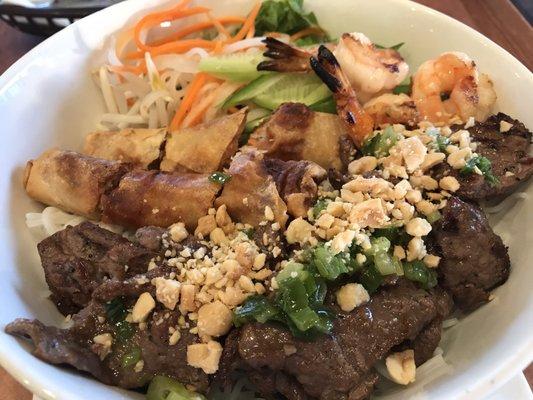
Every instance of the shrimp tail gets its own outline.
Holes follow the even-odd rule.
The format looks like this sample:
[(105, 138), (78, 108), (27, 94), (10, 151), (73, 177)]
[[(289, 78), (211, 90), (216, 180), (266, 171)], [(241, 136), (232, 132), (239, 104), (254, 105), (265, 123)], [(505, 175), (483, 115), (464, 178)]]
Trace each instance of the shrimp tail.
[(258, 64), (257, 69), (259, 71), (295, 72), (304, 72), (309, 71), (309, 59), (312, 54), (294, 47), (272, 37), (268, 37), (263, 40), (267, 48), (263, 55), (269, 59)]
[(360, 148), (368, 137), (373, 133), (374, 121), (369, 114), (365, 112), (358, 100), (355, 92), (341, 69), (340, 65), (332, 52), (326, 47), (321, 45), (318, 51), (317, 57), (311, 57), (309, 63), (312, 69), (315, 73), (326, 85), (332, 92), (337, 104), (337, 112), (346, 125), (349, 135), (356, 145)]

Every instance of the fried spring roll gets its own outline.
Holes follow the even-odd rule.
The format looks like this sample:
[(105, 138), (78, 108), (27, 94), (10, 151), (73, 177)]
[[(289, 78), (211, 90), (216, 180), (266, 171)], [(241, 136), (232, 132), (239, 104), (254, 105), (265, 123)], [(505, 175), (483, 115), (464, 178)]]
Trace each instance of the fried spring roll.
[(261, 222), (265, 220), (265, 209), (268, 205), (273, 212), (275, 221), (279, 223), (282, 228), (285, 226), (287, 219), (287, 206), (280, 196), (273, 178), (269, 174), (263, 162), (263, 156), (259, 151), (251, 150), (234, 157), (229, 168), (231, 179), (225, 185), (220, 197), (218, 197), (215, 203), (217, 207), (224, 204), (227, 206), (227, 211), (234, 220), (256, 226)]
[(128, 228), (137, 228), (149, 225), (167, 227), (176, 222), (183, 221), (189, 230), (194, 230), (200, 217), (206, 215), (209, 208), (213, 206), (215, 197), (221, 186), (210, 181), (208, 174), (173, 174), (157, 171), (148, 171), (136, 170), (125, 175), (121, 180), (118, 187), (102, 197), (103, 222), (118, 224)]
[(244, 129), (246, 117), (246, 109), (236, 113), (199, 125), (172, 132), (165, 145), (165, 155), (161, 163), (161, 171), (177, 171), (186, 172), (209, 173), (219, 170), (236, 153), (238, 146), (238, 140)]
[(117, 160), (127, 162), (139, 168), (147, 168), (151, 166), (159, 160), (161, 151), (166, 135), (166, 129), (125, 129), (120, 131), (98, 132), (89, 133), (85, 140), (84, 153), (99, 158), (110, 160)]
[(99, 205), (101, 196), (116, 186), (123, 175), (130, 169), (130, 165), (115, 161), (109, 161), (95, 158), (70, 151), (51, 149), (42, 154), (38, 159), (29, 161), (24, 172), (23, 184), (26, 191), (30, 197), (45, 204), (58, 207), (66, 211), (91, 218), (99, 218)]
[(255, 130), (247, 144), (265, 152), (268, 157), (280, 159), (285, 161), (292, 160), (305, 160), (312, 161), (326, 169), (331, 168), (342, 169), (342, 150), (340, 144), (341, 138), (346, 135), (340, 119), (337, 115), (318, 112), (314, 112), (304, 105), (297, 103), (286, 103), (279, 107), (268, 121)]

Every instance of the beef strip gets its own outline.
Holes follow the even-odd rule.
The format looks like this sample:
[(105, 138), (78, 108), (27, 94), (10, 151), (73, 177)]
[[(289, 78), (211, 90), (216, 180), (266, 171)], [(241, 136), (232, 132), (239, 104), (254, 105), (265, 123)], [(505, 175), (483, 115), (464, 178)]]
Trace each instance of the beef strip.
[(305, 217), (309, 208), (315, 203), (317, 196), (318, 188), (317, 183), (324, 179), (326, 175), (326, 171), (318, 165), (309, 161), (284, 161), (276, 159), (264, 159), (264, 164), (268, 172), (273, 178), (279, 193), (287, 205), (287, 210), (290, 215), (294, 217)]
[(442, 217), (434, 226), (429, 239), (436, 250), (442, 258), (438, 268), (440, 285), (452, 294), (455, 304), (464, 311), (471, 311), (488, 301), (490, 291), (506, 281), (510, 272), (510, 262), (507, 250), (500, 237), (493, 232), (482, 210), (476, 205), (463, 201), (456, 197), (451, 197), (442, 211)]
[[(17, 320), (6, 327), (6, 332), (10, 334), (30, 338), (35, 346), (33, 353), (44, 361), (54, 364), (65, 364), (89, 373), (104, 383), (125, 388), (142, 388), (156, 375), (163, 375), (171, 377), (187, 385), (192, 385), (204, 393), (208, 387), (208, 376), (201, 370), (187, 365), (187, 346), (199, 341), (198, 336), (191, 334), (188, 329), (180, 329), (181, 339), (174, 345), (169, 345), (170, 328), (178, 327), (179, 312), (165, 309), (159, 302), (146, 322), (146, 329), (140, 330), (136, 324), (129, 325), (133, 331), (130, 338), (125, 337), (109, 319), (106, 309), (106, 303), (118, 297), (122, 299), (126, 308), (131, 308), (141, 293), (150, 292), (155, 299), (155, 288), (151, 283), (151, 278), (168, 276), (172, 269), (160, 267), (150, 271), (144, 276), (140, 275), (125, 281), (111, 280), (102, 283), (95, 291), (91, 303), (73, 318), (73, 327), (66, 329), (45, 326), (38, 321)], [(104, 355), (94, 343), (93, 339), (97, 334), (112, 333), (113, 342), (110, 354)], [(140, 351), (140, 359), (144, 363), (142, 369), (135, 369), (136, 362), (126, 366), (123, 365), (125, 357), (133, 351)]]
[[(502, 113), (492, 116), (482, 123), (477, 123), (469, 130), (472, 141), (477, 142), (476, 153), (487, 158), (491, 161), (493, 174), (499, 179), (500, 183), (493, 186), (480, 175), (473, 173), (469, 175), (462, 175), (459, 170), (454, 170), (446, 163), (442, 163), (434, 169), (432, 174), (437, 178), (447, 175), (455, 176), (462, 185), (456, 194), (463, 199), (472, 200), (490, 199), (507, 195), (513, 191), (518, 184), (528, 179), (533, 173), (533, 159), (528, 155), (531, 139), (531, 132), (520, 122)], [(512, 124), (512, 128), (507, 132), (500, 132), (500, 124), (503, 120)]]
[(129, 241), (122, 236), (101, 228), (89, 222), (84, 222), (74, 227), (69, 226), (40, 242), (37, 247), (39, 252), (47, 283), (52, 293), (51, 299), (63, 314), (73, 314), (89, 303), (92, 291), (106, 279), (110, 278), (122, 280), (142, 272), (146, 271), (149, 261), (155, 255), (152, 251)]
[(161, 248), (163, 235), (167, 232), (167, 229), (155, 226), (147, 226), (138, 229), (135, 234), (135, 236), (141, 246), (154, 251), (159, 251)]
[[(323, 400), (330, 399), (357, 399), (368, 395), (375, 379), (372, 369), (373, 365), (387, 354), (392, 348), (408, 339), (414, 339), (424, 327), (439, 314), (439, 295), (418, 289), (410, 282), (403, 280), (395, 286), (383, 288), (371, 298), (369, 302), (349, 313), (340, 313), (334, 324), (332, 336), (323, 336), (312, 342), (302, 341), (293, 337), (290, 332), (280, 326), (256, 323), (244, 326), (240, 331), (234, 351), (237, 356), (231, 361), (227, 361), (227, 355), (223, 366), (259, 371), (270, 371), (281, 372), (297, 380), (309, 397)], [(224, 351), (232, 352), (231, 347)]]

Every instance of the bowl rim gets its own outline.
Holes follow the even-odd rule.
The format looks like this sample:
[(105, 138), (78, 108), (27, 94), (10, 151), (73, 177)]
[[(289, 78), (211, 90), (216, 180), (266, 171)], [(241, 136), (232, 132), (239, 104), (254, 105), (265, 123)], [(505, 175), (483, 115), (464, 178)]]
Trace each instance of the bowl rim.
[[(31, 62), (36, 55), (42, 53), (58, 39), (70, 35), (80, 26), (96, 21), (103, 13), (120, 12), (120, 10), (130, 17), (144, 6), (149, 9), (150, 4), (144, 0), (129, 0), (114, 4), (108, 7), (76, 21), (43, 41), (29, 51), (9, 67), (0, 77), (0, 96), (12, 80), (16, 78), (20, 71)], [(533, 340), (529, 339), (523, 342), (520, 351), (513, 355), (505, 357), (500, 364), (474, 384), (469, 392), (458, 395), (455, 400), (469, 400), (473, 398), (481, 398), (495, 391), (523, 370), (533, 360)], [(67, 399), (83, 399), (76, 393), (72, 393), (58, 382), (47, 380), (17, 359), (8, 349), (4, 349), (3, 341), (0, 341), (0, 365), (14, 378), (30, 391), (48, 400)], [(390, 3), (399, 4), (403, 7), (408, 7), (431, 17), (444, 19), (449, 24), (484, 43), (490, 45), (492, 51), (498, 52), (498, 56), (508, 58), (514, 65), (519, 70), (533, 82), (533, 73), (513, 55), (496, 43), (476, 30), (450, 16), (419, 3), (409, 0), (379, 0), (385, 4)], [(138, 4), (131, 13), (127, 10), (133, 2)], [(162, 2), (155, 6), (161, 6)]]

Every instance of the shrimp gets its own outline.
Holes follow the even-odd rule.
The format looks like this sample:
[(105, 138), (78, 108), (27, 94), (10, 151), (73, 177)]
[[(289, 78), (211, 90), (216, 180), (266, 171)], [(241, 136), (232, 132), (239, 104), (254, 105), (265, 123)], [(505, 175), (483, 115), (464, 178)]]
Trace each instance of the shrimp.
[(406, 125), (413, 126), (418, 122), (419, 116), (414, 101), (407, 95), (402, 93), (397, 95), (389, 93), (386, 93), (372, 99), (364, 104), (364, 109), (374, 120), (376, 126), (388, 124), (393, 124), (397, 123)]
[(409, 67), (397, 50), (391, 49), (379, 49), (372, 43), (368, 37), (361, 33), (353, 32), (355, 33), (344, 33), (334, 51), (334, 54), (352, 86), (359, 95), (360, 99), (367, 99), (391, 90), (402, 82), (407, 76), (409, 72)]
[(262, 71), (293, 72), (310, 72), (311, 68), (310, 69), (309, 59), (313, 56), (313, 52), (311, 52), (297, 48), (272, 37), (266, 37), (263, 41), (268, 49), (263, 55), (270, 59), (258, 63), (257, 70)]
[(458, 116), (461, 120), (466, 121), (471, 117), (478, 121), (484, 121), (489, 115), (492, 107), (496, 100), (496, 96), (493, 85), (487, 75), (479, 74), (475, 64), (466, 54), (457, 52), (448, 52), (441, 55), (435, 59), (426, 61), (420, 66), (413, 79), (412, 96), (421, 118), (434, 123), (449, 123)]
[(371, 136), (373, 132), (374, 122), (372, 118), (363, 108), (359, 102), (356, 94), (332, 52), (324, 46), (320, 46), (318, 52), (317, 57), (312, 56), (310, 60), (311, 67), (317, 75), (328, 87), (333, 93), (337, 106), (337, 112), (346, 126), (348, 133), (350, 137), (357, 147), (361, 147), (366, 139)]
[[(333, 52), (348, 81), (355, 90), (360, 99), (367, 100), (377, 95), (391, 90), (402, 82), (408, 74), (409, 68), (397, 50), (389, 49), (379, 49), (364, 35), (360, 33), (344, 33), (337, 45), (327, 45)], [(263, 54), (271, 60), (262, 61), (258, 66), (258, 70), (265, 70), (283, 72), (309, 72), (309, 58), (316, 55), (318, 48), (303, 50), (289, 45), (271, 37), (267, 37), (264, 41), (268, 50)]]

